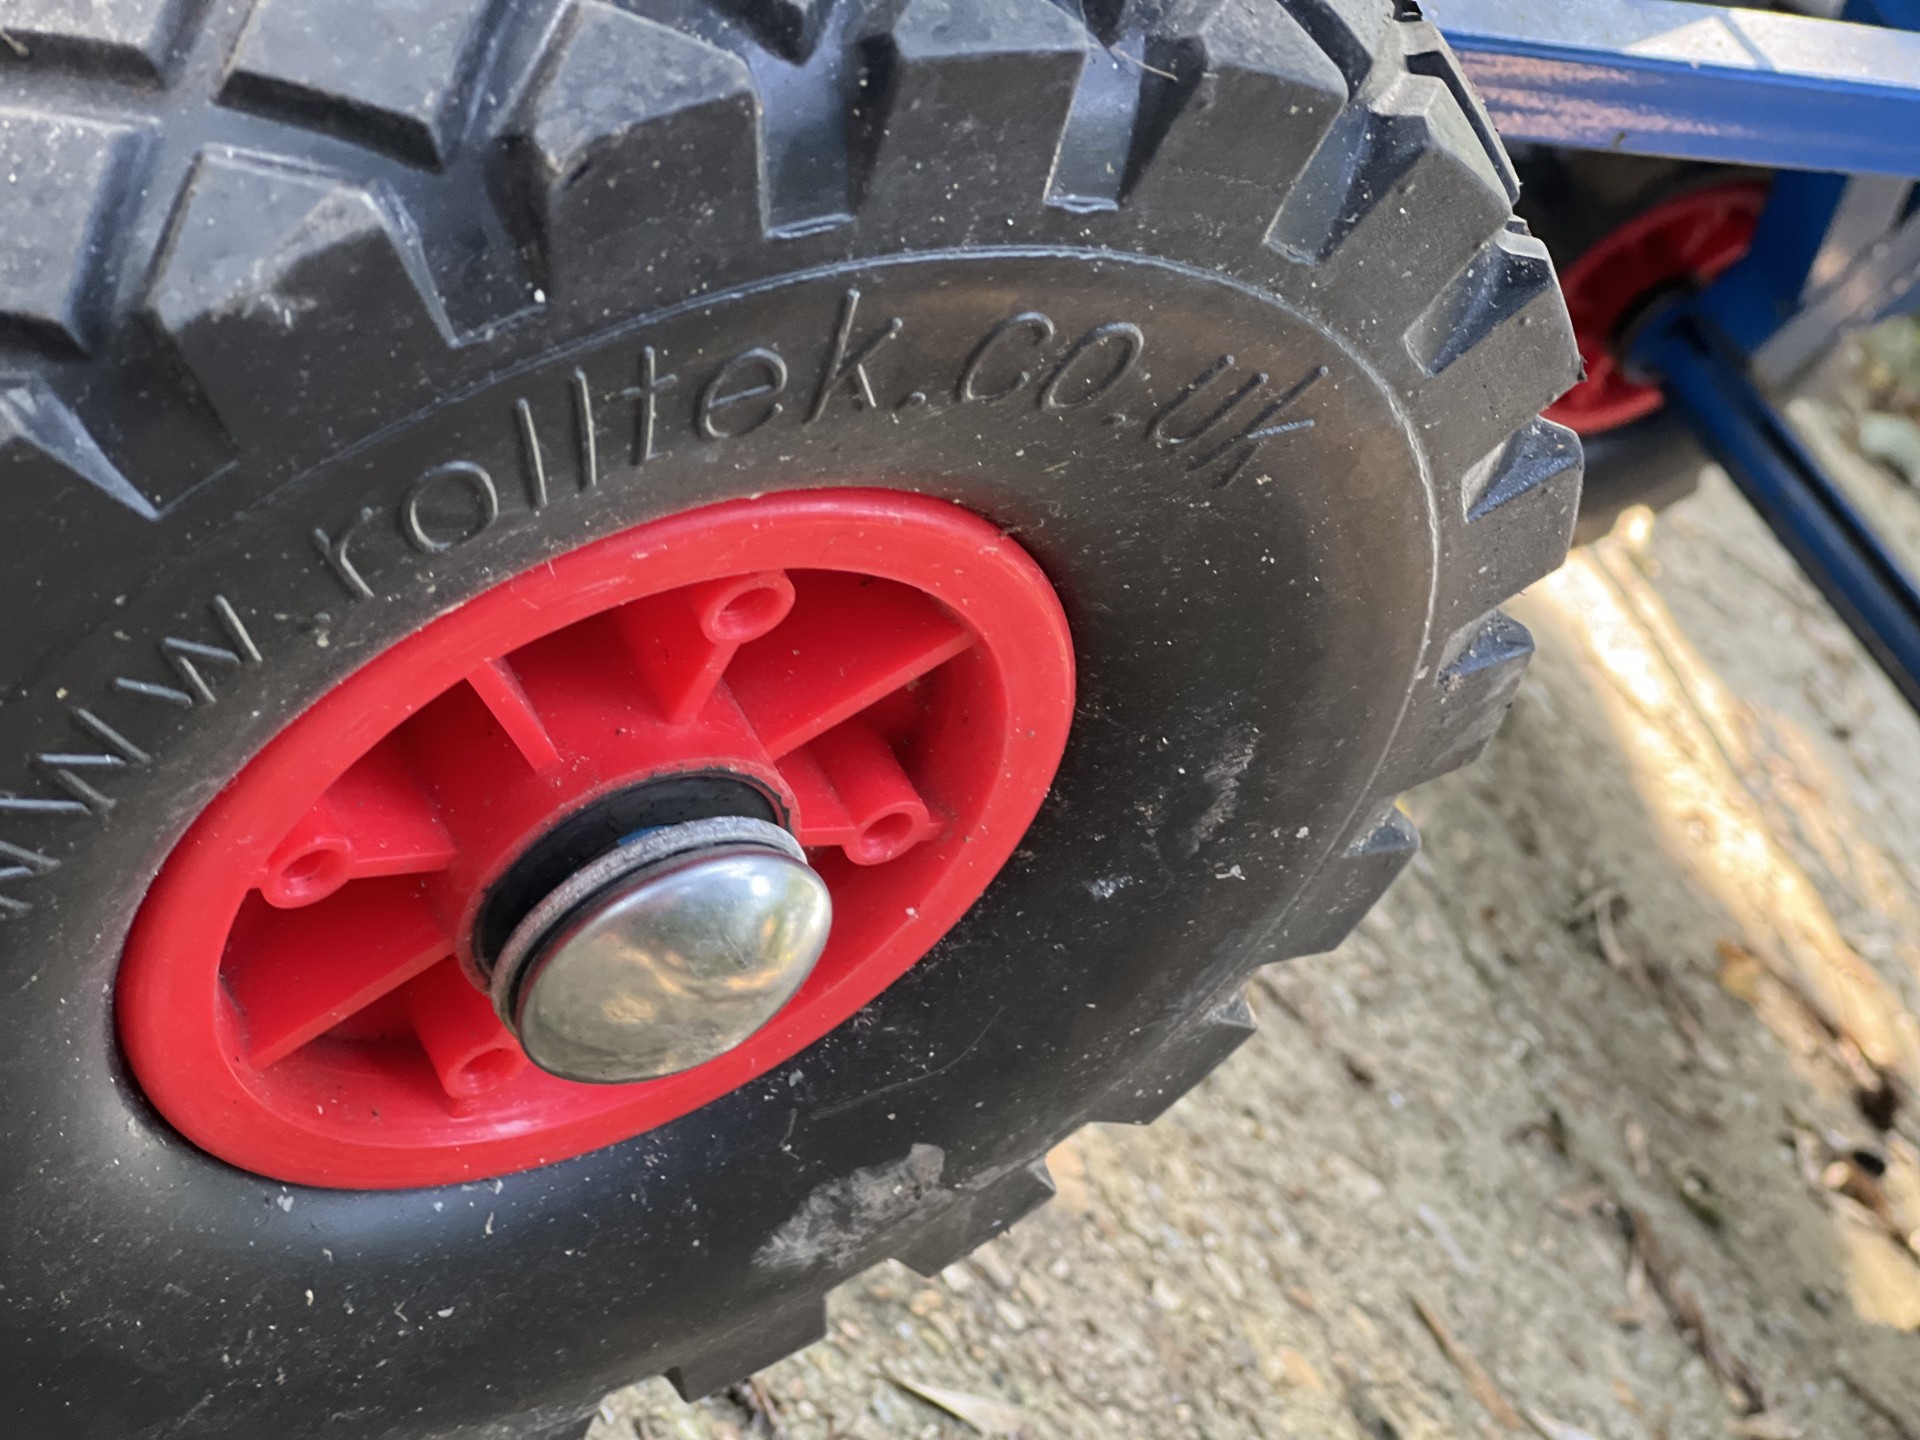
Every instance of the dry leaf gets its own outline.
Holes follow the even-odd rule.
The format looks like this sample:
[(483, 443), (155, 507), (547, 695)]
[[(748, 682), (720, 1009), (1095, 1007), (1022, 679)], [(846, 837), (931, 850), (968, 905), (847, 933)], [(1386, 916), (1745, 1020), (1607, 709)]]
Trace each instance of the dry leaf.
[(1903, 1238), (1894, 1218), (1879, 1179), (1855, 1155), (1846, 1155), (1827, 1165), (1820, 1175), (1821, 1184), (1828, 1190), (1847, 1197), (1867, 1211), (1897, 1238)]
[(1779, 1412), (1768, 1412), (1730, 1420), (1727, 1424), (1727, 1433), (1743, 1440), (1798, 1440), (1803, 1432)]
[(1529, 1407), (1526, 1413), (1528, 1420), (1536, 1432), (1545, 1440), (1595, 1440), (1591, 1433), (1551, 1417), (1536, 1409)]
[(1822, 1188), (1823, 1162), (1828, 1149), (1823, 1140), (1812, 1131), (1802, 1127), (1795, 1127), (1791, 1132), (1796, 1160), (1804, 1181), (1814, 1189)]
[(1644, 1265), (1646, 1276), (1677, 1327), (1690, 1336), (1698, 1352), (1748, 1415), (1759, 1413), (1765, 1410), (1764, 1395), (1754, 1374), (1727, 1346), (1708, 1320), (1694, 1292), (1679, 1281), (1680, 1268), (1659, 1243), (1644, 1212), (1628, 1206), (1622, 1213), (1634, 1251)]
[(1414, 1309), (1446, 1357), (1460, 1373), (1474, 1397), (1487, 1412), (1506, 1429), (1517, 1431), (1525, 1428), (1526, 1423), (1500, 1391), (1490, 1375), (1474, 1355), (1455, 1338), (1436, 1307), (1418, 1297), (1410, 1297)]
[(980, 1434), (1005, 1437), (1022, 1437), (1028, 1435), (1027, 1418), (1023, 1410), (1005, 1402), (920, 1383), (887, 1372), (884, 1378), (907, 1393), (960, 1420)]
[(1613, 921), (1614, 905), (1623, 898), (1617, 889), (1609, 887), (1595, 896), (1591, 904), (1598, 944), (1604, 958), (1611, 968), (1627, 977), (1646, 999), (1658, 1000), (1651, 978), (1639, 961), (1628, 952), (1618, 938)]
[(1642, 1179), (1648, 1178), (1652, 1172), (1647, 1133), (1637, 1120), (1629, 1120), (1624, 1127), (1624, 1139), (1635, 1175)]
[(1280, 1347), (1278, 1357), (1287, 1377), (1292, 1383), (1321, 1395), (1329, 1394), (1328, 1388), (1324, 1380), (1308, 1358), (1300, 1351), (1291, 1347)]
[(1556, 1209), (1572, 1217), (1578, 1217), (1607, 1206), (1611, 1201), (1611, 1193), (1605, 1186), (1597, 1185), (1558, 1196), (1551, 1202)]
[(758, 1378), (749, 1378), (740, 1389), (741, 1398), (746, 1401), (748, 1407), (765, 1426), (768, 1435), (774, 1440), (785, 1440), (789, 1433), (782, 1414), (770, 1393)]
[(1649, 1317), (1649, 1292), (1645, 1262), (1636, 1248), (1630, 1252), (1624, 1282), (1627, 1304), (1610, 1312), (1610, 1319), (1623, 1329), (1636, 1330), (1645, 1325)]
[(1766, 968), (1753, 953), (1733, 940), (1723, 938), (1716, 947), (1720, 959), (1719, 984), (1731, 995), (1751, 1005), (1756, 1004), (1762, 992), (1762, 987), (1767, 975)]

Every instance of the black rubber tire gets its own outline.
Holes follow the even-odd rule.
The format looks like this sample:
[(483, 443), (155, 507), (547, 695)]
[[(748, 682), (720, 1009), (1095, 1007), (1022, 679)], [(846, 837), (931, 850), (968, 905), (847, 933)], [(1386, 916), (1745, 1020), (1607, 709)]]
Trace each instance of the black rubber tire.
[[(1523, 191), (1517, 209), (1548, 248), (1558, 268), (1565, 271), (1593, 244), (1631, 218), (1690, 190), (1761, 173), (1745, 168), (1601, 153), (1563, 152), (1531, 146), (1513, 157)], [(1587, 545), (1611, 532), (1623, 512), (1639, 504), (1660, 511), (1694, 493), (1709, 459), (1684, 424), (1664, 409), (1613, 430), (1584, 437), (1585, 478), (1574, 544)]]
[(1618, 429), (1582, 439), (1586, 468), (1580, 511), (1574, 533), (1574, 545), (1588, 545), (1610, 534), (1628, 509), (1643, 505), (1659, 513), (1697, 491), (1703, 471), (1710, 461), (1686, 426), (1664, 409)]
[[(258, 0), (250, 7), (152, 1), (12, 0), (0, 55), (0, 461), (16, 503), (4, 545), (0, 729), (15, 772), (0, 799), (0, 1049), (5, 1433), (65, 1437), (520, 1437), (568, 1427), (607, 1387), (654, 1372), (706, 1393), (815, 1338), (830, 1287), (885, 1256), (937, 1271), (1046, 1197), (1045, 1150), (1084, 1122), (1151, 1120), (1249, 1033), (1238, 988), (1258, 964), (1335, 945), (1415, 849), (1395, 793), (1472, 757), (1499, 723), (1531, 644), (1494, 606), (1563, 558), (1578, 498), (1578, 443), (1534, 416), (1573, 379), (1574, 349), (1545, 248), (1510, 217), (1513, 177), (1437, 34), (1405, 0), (1188, 0), (1058, 6), (1042, 0)], [(111, 1041), (116, 957), (147, 882), (200, 807), (275, 730), (364, 658), (506, 575), (641, 520), (721, 497), (852, 479), (951, 497), (1017, 533), (1067, 600), (1081, 670), (1080, 709), (1058, 784), (1015, 859), (945, 942), (856, 1019), (773, 1076), (630, 1143), (494, 1184), (402, 1193), (293, 1192), (198, 1153), (145, 1106)]]

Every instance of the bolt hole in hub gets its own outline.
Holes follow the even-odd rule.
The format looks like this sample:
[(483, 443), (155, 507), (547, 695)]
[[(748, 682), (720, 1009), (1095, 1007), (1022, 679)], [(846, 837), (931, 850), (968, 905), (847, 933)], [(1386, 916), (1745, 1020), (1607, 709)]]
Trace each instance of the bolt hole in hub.
[(283, 862), (271, 865), (261, 890), (268, 903), (284, 908), (295, 908), (314, 903), (330, 894), (347, 880), (351, 867), (351, 851), (344, 841), (333, 840), (297, 852)]
[(925, 953), (977, 898), (1032, 819), (1062, 755), (1074, 698), (1071, 646), (1060, 604), (1034, 562), (992, 526), (946, 503), (883, 491), (841, 489), (729, 502), (651, 523), (587, 546), (496, 587), (396, 644), (323, 695), (244, 768), (176, 845), (135, 921), (118, 985), (118, 1025), (136, 1077), (160, 1111), (193, 1142), (235, 1165), (284, 1181), (357, 1189), (426, 1185), (499, 1174), (573, 1156), (658, 1126), (767, 1072), (843, 1022)]
[(1654, 414), (1664, 403), (1659, 387), (1632, 376), (1617, 353), (1623, 334), (1655, 299), (1674, 290), (1703, 286), (1724, 273), (1748, 252), (1769, 190), (1765, 180), (1737, 180), (1702, 187), (1670, 199), (1618, 226), (1578, 256), (1560, 277), (1585, 371), (1584, 378), (1547, 410), (1546, 417), (1588, 436), (1603, 434)]

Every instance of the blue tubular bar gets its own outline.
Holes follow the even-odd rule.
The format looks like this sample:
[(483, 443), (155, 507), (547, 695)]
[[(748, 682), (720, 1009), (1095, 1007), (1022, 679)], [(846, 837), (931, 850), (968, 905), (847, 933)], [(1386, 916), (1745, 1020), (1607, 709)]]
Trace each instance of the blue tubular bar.
[(1848, 178), (1841, 175), (1790, 171), (1777, 175), (1748, 254), (1711, 286), (1700, 302), (1701, 313), (1709, 315), (1716, 330), (1745, 354), (1751, 354), (1792, 316), (1805, 295), (1812, 270), (1821, 253), (1831, 223), (1848, 187)]
[(1635, 360), (1660, 373), (1668, 404), (1677, 409), (1715, 460), (1722, 465), (1802, 569), (1868, 649), (1909, 703), (1920, 710), (1920, 590), (1777, 412), (1746, 378), (1742, 358), (1682, 306), (1652, 324), (1635, 349)]
[(1847, 10), (1844, 18), (1911, 30), (1920, 30), (1920, 0), (1848, 0)]
[[(1860, 178), (1831, 173), (1784, 171), (1777, 175), (1750, 252), (1699, 299), (1697, 311), (1711, 328), (1757, 361), (1757, 373), (1789, 374), (1835, 343), (1846, 328), (1872, 323), (1912, 285), (1917, 235), (1900, 224), (1900, 216), (1911, 211), (1912, 182), (1883, 176)], [(1908, 30), (1920, 29), (1920, 0), (1845, 0), (1842, 19)], [(1793, 331), (1764, 358), (1757, 353), (1784, 331)]]
[[(1920, 177), (1920, 34), (1769, 12), (1657, 0), (1425, 0), (1424, 8), (1452, 45), (1505, 140), (1789, 169)], [(1905, 10), (1913, 0), (1875, 0)]]

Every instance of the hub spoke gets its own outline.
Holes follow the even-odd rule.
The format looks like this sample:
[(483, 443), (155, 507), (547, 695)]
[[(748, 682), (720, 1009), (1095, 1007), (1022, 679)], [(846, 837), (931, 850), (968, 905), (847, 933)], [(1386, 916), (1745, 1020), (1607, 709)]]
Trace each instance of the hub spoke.
[(460, 884), (512, 837), (529, 806), (543, 808), (578, 782), (580, 749), (567, 744), (560, 719), (542, 700), (524, 652), (515, 654), (511, 668), (503, 664), (477, 670), (410, 716), (395, 732), (392, 742), (407, 759), (441, 816), (456, 852), (455, 881)]
[(687, 724), (700, 712), (741, 645), (766, 635), (786, 620), (795, 602), (795, 587), (783, 572), (771, 571), (690, 586), (634, 602), (618, 612), (619, 625), (637, 666), (668, 725)]
[(514, 747), (537, 772), (545, 773), (559, 769), (564, 763), (539, 714), (528, 697), (516, 673), (506, 661), (495, 659), (466, 677), (468, 684), (501, 727)]
[(363, 881), (294, 914), (250, 903), (237, 921), (221, 976), (244, 1023), (248, 1061), (256, 1070), (271, 1066), (452, 953), (451, 943), (423, 881), (406, 876)]
[(459, 1114), (474, 1101), (512, 1082), (527, 1070), (527, 1058), (496, 1015), (486, 997), (465, 977), (455, 960), (444, 959), (407, 984), (403, 997), (408, 1019), (438, 1077), (452, 1109)]
[(799, 837), (804, 846), (840, 846), (853, 864), (878, 865), (937, 835), (943, 827), (933, 815), (882, 734), (859, 718), (834, 728), (781, 760), (780, 769), (796, 797)]
[(806, 572), (789, 619), (774, 633), (742, 648), (725, 675), (727, 685), (771, 756), (780, 758), (971, 647), (973, 634), (928, 595), (895, 582), (837, 572)]
[(268, 903), (285, 910), (315, 904), (353, 880), (442, 871), (454, 860), (455, 848), (430, 797), (398, 748), (384, 742), (346, 771), (272, 853), (257, 883)]
[(545, 718), (549, 733), (563, 754), (579, 757), (579, 774), (570, 782), (589, 789), (599, 778), (646, 769), (729, 767), (736, 764), (770, 767), (771, 763), (755, 732), (723, 686), (712, 688), (694, 714), (680, 724), (670, 721), (652, 695), (640, 663), (626, 643), (624, 616), (597, 617), (524, 649), (516, 658), (522, 684)]

